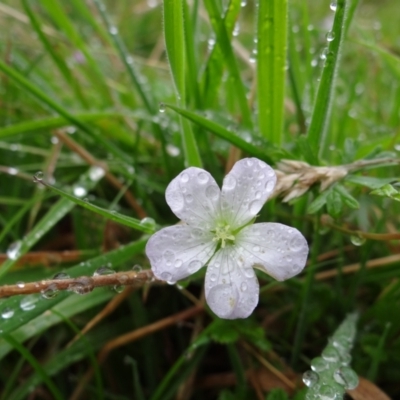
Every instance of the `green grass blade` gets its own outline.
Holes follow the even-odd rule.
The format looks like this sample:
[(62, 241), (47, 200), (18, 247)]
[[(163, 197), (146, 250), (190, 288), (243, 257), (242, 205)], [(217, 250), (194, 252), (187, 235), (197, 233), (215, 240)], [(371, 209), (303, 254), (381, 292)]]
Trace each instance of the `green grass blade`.
[(67, 120), (81, 129), (96, 141), (102, 144), (113, 154), (117, 157), (130, 161), (130, 157), (126, 155), (123, 151), (109, 141), (103, 138), (103, 136), (98, 134), (87, 125), (81, 121), (63, 107), (57, 103), (18, 72), (0, 60), (0, 70), (4, 72), (6, 75), (14, 80), (28, 92)]
[(282, 144), (283, 128), (284, 99), (285, 91), (285, 72), (287, 45), (287, 0), (276, 0), (266, 1), (260, 0), (258, 7), (257, 36), (258, 40), (257, 47), (258, 51), (257, 60), (257, 83), (259, 124), (260, 134), (276, 145)]
[(316, 96), (312, 113), (311, 120), (308, 132), (308, 137), (310, 145), (314, 153), (321, 155), (322, 151), (324, 150), (327, 132), (330, 121), (332, 104), (334, 99), (334, 92), (337, 73), (342, 49), (343, 45), (346, 21), (351, 0), (338, 0), (336, 12), (332, 30), (329, 34), (334, 39), (327, 43), (327, 51), (326, 58)]
[(86, 201), (80, 198), (76, 197), (65, 191), (55, 187), (47, 183), (41, 182), (48, 188), (54, 192), (58, 194), (64, 198), (89, 210), (103, 216), (108, 219), (112, 220), (121, 224), (127, 226), (145, 233), (154, 233), (154, 229), (153, 227), (143, 223), (139, 220), (119, 213), (115, 211), (110, 211), (97, 206)]
[(72, 44), (75, 47), (81, 51), (85, 58), (89, 68), (85, 69), (87, 77), (92, 83), (93, 87), (94, 87), (101, 92), (101, 96), (97, 96), (104, 102), (104, 105), (109, 106), (113, 104), (112, 97), (109, 88), (106, 84), (105, 80), (105, 76), (99, 67), (100, 63), (97, 62), (90, 53), (85, 43), (84, 39), (72, 23), (67, 14), (58, 0), (42, 0), (41, 4), (47, 11), (56, 24), (63, 30), (65, 34)]
[(235, 57), (227, 31), (225, 26), (224, 21), (221, 17), (217, 4), (214, 0), (205, 0), (204, 3), (208, 12), (213, 29), (216, 35), (217, 41), (216, 45), (218, 45), (222, 52), (228, 69), (232, 79), (241, 113), (242, 120), (244, 127), (251, 129), (253, 125), (249, 105), (247, 100), (245, 87), (242, 81), (237, 61)]
[[(223, 55), (220, 46), (213, 46), (211, 53), (208, 59), (201, 79), (203, 90), (203, 108), (211, 108), (215, 103), (217, 95), (223, 76), (224, 64)], [(231, 38), (241, 7), (241, 0), (231, 0), (224, 16), (224, 23), (229, 36)]]
[[(178, 99), (178, 105), (182, 107), (183, 105), (187, 104), (186, 91), (186, 73), (187, 69), (186, 56), (185, 29), (183, 4), (183, 0), (164, 0), (163, 14), (165, 42), (171, 73), (174, 81)], [(187, 166), (194, 166), (201, 167), (202, 163), (194, 136), (192, 130), (191, 125), (185, 119), (180, 118), (183, 145), (186, 163)]]
[(17, 341), (10, 335), (3, 335), (3, 338), (9, 342), (31, 365), (36, 372), (41, 378), (48, 388), (51, 393), (53, 398), (57, 400), (63, 400), (64, 398), (61, 393), (56, 386), (51, 380), (46, 373), (43, 368), (33, 355), (21, 344)]
[(222, 126), (206, 118), (194, 113), (180, 108), (172, 105), (166, 105), (166, 107), (170, 108), (186, 118), (197, 124), (203, 128), (210, 131), (221, 138), (229, 142), (244, 151), (254, 156), (264, 160), (270, 163), (272, 162), (270, 157), (267, 154), (267, 149), (262, 150), (260, 147), (256, 146), (250, 142), (248, 142), (238, 136), (235, 133), (228, 130)]

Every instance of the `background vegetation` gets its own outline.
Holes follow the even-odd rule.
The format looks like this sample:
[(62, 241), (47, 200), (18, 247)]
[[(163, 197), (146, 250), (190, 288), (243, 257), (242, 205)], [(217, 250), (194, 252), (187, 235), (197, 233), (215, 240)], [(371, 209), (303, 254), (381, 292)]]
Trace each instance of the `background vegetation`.
[[(248, 320), (221, 321), (203, 306), (204, 269), (190, 280), (174, 286), (145, 284), (124, 288), (122, 284), (91, 291), (90, 284), (65, 293), (51, 287), (40, 294), (14, 296), (0, 300), (0, 399), (57, 399), (212, 399), (285, 399), (285, 392), (299, 400), (305, 396), (300, 377), (348, 312), (360, 313), (352, 363), (353, 370), (388, 393), (393, 398), (400, 398), (398, 374), (400, 367), (400, 284), (398, 168), (400, 104), (400, 37), (398, 29), (399, 7), (392, 1), (288, 1), (262, 2), (259, 11), (253, 1), (164, 1), (164, 9), (158, 1), (5, 0), (0, 3), (0, 103), (0, 284), (25, 284), (63, 273), (73, 277), (110, 274), (114, 271), (144, 271), (150, 267), (143, 248), (153, 229), (178, 222), (163, 199), (166, 186), (186, 165), (204, 166), (219, 182), (237, 159), (246, 156), (259, 157), (278, 169), (282, 159), (298, 160), (317, 166), (347, 165), (363, 160), (342, 179), (320, 193), (318, 184), (307, 187), (304, 195), (283, 204), (282, 196), (267, 202), (257, 221), (277, 221), (297, 227), (308, 239), (311, 251), (309, 264), (302, 275), (281, 284), (259, 273), (261, 292), (259, 306)], [(55, 186), (58, 192), (33, 182), (33, 174), (36, 178)]]

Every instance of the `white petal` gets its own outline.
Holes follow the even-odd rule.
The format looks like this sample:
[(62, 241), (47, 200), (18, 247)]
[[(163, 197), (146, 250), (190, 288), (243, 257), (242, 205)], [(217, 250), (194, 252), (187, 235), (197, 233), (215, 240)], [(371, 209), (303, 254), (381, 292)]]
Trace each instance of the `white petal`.
[(244, 268), (243, 261), (240, 260), (234, 246), (230, 246), (219, 250), (211, 260), (207, 268), (205, 283), (205, 294), (208, 305), (215, 314), (221, 318), (229, 319), (246, 318), (251, 314), (258, 303), (259, 295), (259, 285), (255, 274), (253, 268)]
[(221, 195), (221, 214), (226, 223), (235, 228), (241, 227), (255, 217), (273, 191), (276, 181), (276, 175), (273, 169), (268, 165), (262, 161), (255, 158), (246, 158), (237, 162), (224, 180)]
[(279, 281), (288, 279), (296, 275), (302, 271), (306, 263), (308, 254), (308, 245), (306, 240), (302, 234), (296, 229), (279, 223), (260, 223), (258, 224), (250, 225), (241, 230), (236, 237), (236, 247), (240, 249), (244, 261), (247, 266), (253, 266), (262, 270)]
[(166, 201), (176, 216), (184, 221), (189, 225), (196, 226), (202, 229), (209, 229), (214, 227), (216, 218), (219, 214), (219, 209), (220, 189), (212, 176), (206, 171), (200, 168), (190, 167), (185, 170), (170, 182), (166, 191)]
[(150, 261), (153, 273), (159, 279), (174, 283), (178, 280), (183, 279), (196, 272), (207, 263), (207, 262), (214, 253), (217, 245), (212, 239), (213, 235), (205, 231), (185, 225), (176, 225), (162, 229), (151, 236), (146, 246), (146, 253)]

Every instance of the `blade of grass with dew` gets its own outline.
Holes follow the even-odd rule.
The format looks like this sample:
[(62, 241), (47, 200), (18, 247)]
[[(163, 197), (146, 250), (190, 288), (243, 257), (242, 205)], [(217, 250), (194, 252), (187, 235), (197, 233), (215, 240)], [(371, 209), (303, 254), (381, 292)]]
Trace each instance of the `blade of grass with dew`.
[(257, 37), (258, 40), (257, 45), (258, 52), (257, 57), (257, 72), (258, 114), (260, 134), (266, 138), (272, 143), (278, 146), (282, 143), (283, 135), (283, 121), (285, 88), (287, 40), (287, 0), (276, 0), (266, 1), (260, 0), (258, 6)]
[[(163, 7), (164, 34), (167, 54), (171, 72), (177, 93), (178, 105), (181, 107), (187, 104), (186, 91), (187, 62), (186, 55), (186, 48), (184, 28), (183, 0), (164, 0)], [(191, 126), (188, 121), (180, 117), (182, 140), (184, 151), (186, 166), (191, 166), (202, 167), (202, 163), (195, 138), (192, 131)]]
[(317, 92), (311, 117), (311, 120), (308, 132), (308, 140), (314, 153), (321, 156), (325, 146), (327, 132), (330, 121), (332, 104), (334, 99), (336, 79), (338, 69), (343, 45), (346, 22), (351, 1), (355, 0), (338, 0), (332, 31), (328, 33), (327, 39), (328, 39), (326, 58)]
[[(24, 297), (20, 298), (16, 296), (3, 300), (1, 305), (3, 310), (8, 309), (13, 311), (12, 318), (2, 320), (2, 332), (0, 332), (0, 338), (3, 334), (7, 334), (12, 332), (53, 307), (72, 294), (69, 292), (60, 292), (56, 298), (48, 299), (41, 298), (40, 294), (34, 295), (30, 298), (34, 304), (33, 308), (26, 310), (21, 309), (21, 301)], [(68, 269), (68, 273), (71, 277), (88, 276), (92, 275), (97, 269), (109, 263), (115, 267), (131, 260), (133, 256), (143, 251), (147, 242), (147, 238), (145, 238), (121, 247), (108, 253), (88, 260)]]
[(184, 117), (199, 125), (203, 128), (210, 131), (221, 138), (229, 142), (244, 151), (254, 156), (264, 160), (271, 163), (271, 159), (267, 154), (267, 150), (264, 151), (250, 142), (248, 142), (243, 139), (239, 137), (235, 133), (228, 130), (222, 126), (197, 114), (191, 112), (186, 110), (181, 109), (175, 106), (169, 104), (165, 107), (172, 109)]
[(22, 4), (25, 11), (27, 15), (30, 20), (32, 26), (38, 37), (42, 43), (47, 53), (52, 59), (67, 83), (71, 87), (74, 92), (77, 99), (79, 99), (80, 103), (84, 108), (88, 108), (88, 104), (86, 99), (85, 99), (79, 83), (79, 80), (75, 79), (63, 57), (60, 57), (55, 50), (54, 47), (47, 38), (47, 36), (43, 33), (42, 26), (38, 19), (36, 15), (32, 10), (30, 4), (29, 0), (22, 0)]
[(67, 192), (63, 190), (51, 185), (47, 183), (42, 182), (45, 186), (54, 192), (58, 194), (64, 198), (89, 210), (103, 216), (108, 219), (140, 231), (146, 233), (154, 233), (154, 228), (144, 223), (139, 220), (119, 213), (114, 211), (110, 211), (90, 203)]
[(70, 122), (78, 127), (96, 141), (100, 143), (109, 151), (118, 158), (122, 159), (130, 163), (130, 156), (110, 141), (105, 139), (102, 135), (98, 134), (87, 125), (81, 121), (63, 107), (57, 103), (27, 79), (14, 69), (7, 65), (7, 64), (0, 60), (0, 70), (15, 81), (29, 93)]
[[(14, 253), (12, 257), (7, 259), (0, 267), (0, 278), (13, 266), (15, 262), (31, 248), (60, 220), (74, 207), (74, 203), (66, 199), (62, 199), (55, 203), (51, 208), (33, 228), (18, 244), (18, 249)], [(96, 184), (101, 177), (90, 173), (91, 168), (87, 173), (83, 174), (78, 181), (77, 185), (82, 186), (87, 191), (91, 190)]]
[[(123, 41), (114, 25), (113, 25), (102, 0), (93, 0), (106, 26), (112, 42), (120, 57), (127, 71), (131, 81), (134, 87), (137, 91), (145, 107), (150, 115), (155, 116), (158, 112), (158, 105), (156, 108), (154, 99), (150, 95), (148, 90), (145, 89), (145, 81), (135, 68), (134, 62), (134, 58), (129, 54)], [(159, 141), (160, 142), (164, 165), (168, 175), (171, 175), (171, 169), (168, 155), (166, 149), (166, 145), (165, 134), (159, 124), (153, 121), (152, 122), (152, 126)]]
[[(71, 295), (52, 308), (50, 313), (42, 314), (24, 324), (12, 332), (13, 338), (19, 342), (22, 343), (33, 337), (62, 322), (54, 311), (63, 314), (65, 317), (70, 318), (80, 313), (93, 308), (109, 300), (116, 294), (111, 291), (101, 290), (94, 290), (94, 291), (84, 296), (78, 296)], [(4, 358), (12, 350), (12, 346), (0, 337), (0, 360)]]
[(247, 99), (245, 86), (241, 78), (239, 68), (231, 44), (224, 22), (218, 9), (217, 3), (213, 0), (205, 0), (204, 3), (210, 18), (211, 23), (216, 36), (216, 45), (219, 46), (224, 57), (228, 69), (232, 79), (233, 79), (233, 85), (236, 91), (237, 99), (241, 113), (242, 123), (245, 128), (251, 129), (253, 125), (251, 115), (250, 108)]
[(86, 60), (88, 68), (84, 68), (86, 75), (95, 89), (101, 92), (101, 96), (97, 96), (103, 101), (103, 106), (113, 106), (113, 100), (110, 90), (105, 81), (105, 76), (99, 67), (99, 63), (93, 58), (88, 49), (82, 36), (76, 29), (69, 18), (67, 13), (63, 8), (61, 4), (58, 0), (42, 0), (40, 4), (44, 7), (57, 26), (62, 30), (63, 30), (66, 36), (73, 46), (80, 50), (84, 56)]
[[(202, 108), (210, 108), (215, 102), (220, 85), (223, 77), (224, 61), (220, 46), (214, 45), (211, 51), (211, 53), (208, 59), (201, 78), (201, 84), (203, 88), (203, 98), (202, 100), (203, 104)], [(241, 8), (241, 0), (231, 0), (227, 8), (223, 19), (229, 38), (232, 38), (232, 34)]]
[(18, 342), (10, 335), (3, 335), (3, 338), (9, 342), (29, 363), (36, 372), (41, 378), (48, 388), (52, 395), (54, 399), (63, 400), (64, 398), (61, 393), (56, 386), (51, 380), (43, 369), (43, 368), (37, 360), (31, 353), (31, 352)]

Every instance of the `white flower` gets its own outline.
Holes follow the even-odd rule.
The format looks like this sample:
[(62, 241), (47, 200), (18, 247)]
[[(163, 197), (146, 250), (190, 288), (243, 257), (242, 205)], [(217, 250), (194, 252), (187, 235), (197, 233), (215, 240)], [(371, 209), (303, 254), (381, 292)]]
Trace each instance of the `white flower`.
[(170, 183), (166, 191), (166, 201), (175, 214), (184, 223), (162, 229), (153, 235), (149, 240), (146, 247), (146, 253), (149, 259), (155, 276), (159, 279), (174, 283), (196, 272), (204, 265), (208, 265), (205, 282), (205, 292), (207, 303), (215, 314), (222, 318), (232, 319), (248, 317), (257, 305), (259, 296), (259, 285), (253, 268), (258, 268), (280, 281), (290, 278), (297, 274), (304, 268), (308, 253), (308, 245), (302, 234), (296, 229), (277, 223), (263, 223), (253, 224), (254, 219), (273, 190), (276, 182), (276, 176), (274, 170), (264, 162), (254, 158), (246, 158), (237, 162), (224, 180), (221, 191), (213, 177), (205, 170), (193, 167), (187, 168)]

